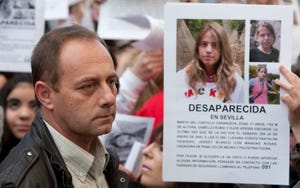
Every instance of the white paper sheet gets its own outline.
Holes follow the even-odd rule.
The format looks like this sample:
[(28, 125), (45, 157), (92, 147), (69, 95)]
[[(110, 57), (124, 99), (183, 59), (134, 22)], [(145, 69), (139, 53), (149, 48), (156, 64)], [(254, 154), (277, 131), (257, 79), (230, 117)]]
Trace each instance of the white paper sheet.
[(130, 40), (135, 41), (133, 45), (143, 50), (161, 49), (163, 45), (163, 32), (164, 28), (163, 19), (164, 14), (163, 12), (164, 4), (167, 2), (178, 2), (178, 0), (164, 0), (160, 1), (146, 0), (141, 1), (139, 0), (128, 0), (124, 1), (120, 0), (110, 0), (105, 3), (101, 8), (101, 13), (99, 16), (99, 25), (97, 29), (97, 32), (99, 36), (105, 39), (118, 40)]
[[(32, 51), (36, 43), (44, 33), (44, 6), (45, 2), (42, 0), (28, 1), (30, 0), (19, 0), (20, 7), (16, 7), (10, 0), (1, 2), (0, 9), (0, 60), (1, 58), (0, 67), (0, 71), (23, 72), (31, 72), (30, 63), (30, 59)], [(6, 6), (3, 4), (7, 3)]]
[(146, 145), (139, 142), (135, 141), (132, 147), (128, 157), (125, 163), (124, 167), (128, 170), (132, 172), (132, 173), (135, 177), (139, 177), (141, 168), (142, 160), (143, 160), (143, 156), (142, 152)]
[[(265, 63), (270, 71), (284, 79), (279, 73), (278, 69), (279, 65), (284, 64), (289, 68), (291, 64), (291, 49), (292, 11), (291, 7), (278, 6), (238, 5), (212, 4), (188, 4), (170, 3), (165, 6), (164, 65), (164, 94), (164, 141), (163, 164), (163, 180), (168, 181), (237, 183), (254, 184), (288, 184), (289, 180), (289, 126), (287, 108), (283, 101), (278, 104), (249, 104), (248, 100), (249, 94), (249, 71), (251, 67), (262, 63), (249, 62), (250, 20), (270, 20), (281, 24), (279, 31), (281, 36), (275, 40), (279, 41), (280, 57), (277, 63), (269, 62)], [(244, 103), (225, 103), (215, 102), (210, 98), (195, 100), (179, 96), (178, 89), (183, 80), (178, 80), (177, 69), (176, 49), (177, 33), (177, 24), (180, 19), (210, 20), (215, 19), (226, 21), (235, 20), (244, 20), (245, 24), (244, 55), (243, 77), (245, 90)], [(284, 93), (281, 89), (280, 96)]]
[(45, 10), (45, 19), (48, 20), (65, 19), (69, 16), (69, 13), (68, 4), (67, 0), (46, 0), (45, 5), (46, 5)]

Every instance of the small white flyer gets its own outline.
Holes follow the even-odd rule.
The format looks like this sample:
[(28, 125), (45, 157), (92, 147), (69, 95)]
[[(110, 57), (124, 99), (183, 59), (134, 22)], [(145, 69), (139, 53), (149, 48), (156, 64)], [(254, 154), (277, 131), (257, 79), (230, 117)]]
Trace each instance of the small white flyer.
[(13, 1), (9, 0), (4, 0), (0, 2), (0, 60), (1, 58), (0, 67), (0, 71), (19, 72), (31, 72), (30, 61), (32, 51), (37, 42), (44, 33), (44, 25), (45, 21), (44, 16), (45, 13), (44, 0), (17, 0)]
[(163, 19), (164, 13), (164, 4), (167, 2), (179, 2), (179, 0), (161, 0), (157, 1), (149, 0), (143, 0), (142, 2), (139, 0), (111, 0), (104, 3), (101, 7), (101, 13), (99, 16), (99, 25), (97, 29), (97, 32), (100, 37), (104, 39), (117, 40), (129, 40), (133, 42), (132, 44), (133, 46), (146, 51), (151, 50), (161, 49), (163, 46), (163, 39), (164, 23)]
[(68, 2), (67, 0), (46, 0), (45, 3), (45, 19), (48, 20), (66, 19), (67, 19), (69, 15), (69, 11)]
[[(276, 78), (284, 79), (279, 72), (279, 65), (291, 66), (291, 53), (292, 41), (291, 37), (293, 13), (292, 7), (278, 5), (274, 6), (230, 4), (174, 3), (167, 3), (165, 7), (164, 63), (164, 141), (163, 164), (163, 181), (190, 182), (204, 182), (248, 184), (264, 184), (285, 185), (289, 184), (289, 127), (287, 106), (279, 99), (284, 92), (273, 83)], [(249, 102), (251, 96), (253, 101)]]

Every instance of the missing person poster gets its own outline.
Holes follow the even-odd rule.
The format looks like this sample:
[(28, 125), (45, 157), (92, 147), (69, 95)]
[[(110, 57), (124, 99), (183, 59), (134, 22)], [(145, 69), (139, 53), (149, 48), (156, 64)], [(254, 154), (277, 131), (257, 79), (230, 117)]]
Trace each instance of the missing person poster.
[(30, 63), (30, 59), (32, 51), (36, 43), (44, 33), (44, 21), (45, 23), (44, 14), (44, 6), (45, 2), (42, 0), (2, 0), (0, 3), (0, 57), (1, 60), (0, 65), (0, 71), (19, 72), (31, 72)]
[(279, 99), (285, 92), (273, 83), (275, 79), (284, 79), (279, 72), (279, 65), (283, 64), (289, 68), (291, 64), (291, 37), (293, 14), (292, 8), (287, 6), (220, 4), (182, 3), (169, 3), (165, 6), (164, 63), (164, 90), (165, 94), (164, 103), (165, 114), (164, 125), (163, 176), (164, 181), (188, 182), (207, 182), (251, 184), (289, 184), (289, 126), (287, 106)]

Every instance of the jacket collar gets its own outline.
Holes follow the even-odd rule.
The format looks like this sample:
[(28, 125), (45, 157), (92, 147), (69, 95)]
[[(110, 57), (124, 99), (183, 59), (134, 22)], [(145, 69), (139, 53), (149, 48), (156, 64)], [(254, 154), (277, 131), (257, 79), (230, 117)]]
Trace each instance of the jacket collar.
[(33, 122), (31, 132), (36, 136), (33, 136), (35, 142), (40, 144), (40, 145), (46, 153), (46, 154), (49, 158), (51, 165), (56, 172), (56, 176), (57, 180), (62, 182), (66, 182), (67, 185), (64, 186), (69, 187), (73, 187), (71, 174), (70, 173), (67, 169), (67, 168), (59, 151), (52, 137), (43, 120), (40, 112), (39, 110), (36, 114), (35, 120)]

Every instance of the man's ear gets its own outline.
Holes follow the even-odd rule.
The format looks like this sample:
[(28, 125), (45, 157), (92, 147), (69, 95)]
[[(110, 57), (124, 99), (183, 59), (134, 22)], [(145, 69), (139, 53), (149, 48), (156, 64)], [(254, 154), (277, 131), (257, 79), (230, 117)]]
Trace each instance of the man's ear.
[(51, 92), (55, 92), (48, 86), (48, 84), (42, 81), (37, 81), (35, 84), (35, 91), (37, 98), (41, 104), (41, 105), (50, 110), (53, 109), (53, 105), (51, 96)]

